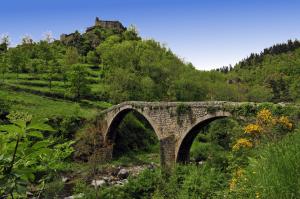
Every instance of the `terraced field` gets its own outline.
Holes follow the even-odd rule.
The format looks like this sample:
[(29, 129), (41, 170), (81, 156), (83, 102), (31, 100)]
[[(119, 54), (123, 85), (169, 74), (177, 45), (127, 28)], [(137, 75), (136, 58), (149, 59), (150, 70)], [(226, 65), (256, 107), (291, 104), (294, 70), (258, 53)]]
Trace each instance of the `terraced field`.
[(38, 118), (48, 118), (54, 115), (67, 116), (74, 115), (75, 112), (80, 117), (88, 119), (94, 117), (97, 111), (105, 109), (111, 106), (109, 103), (102, 101), (103, 84), (101, 82), (100, 75), (101, 71), (90, 69), (88, 79), (91, 90), (91, 94), (86, 99), (74, 102), (74, 100), (68, 90), (68, 83), (58, 78), (54, 78), (55, 80), (51, 82), (51, 89), (45, 74), (32, 74), (22, 73), (20, 74), (10, 73), (5, 76), (5, 80), (0, 85), (0, 99), (3, 99), (9, 102), (13, 110), (24, 111), (29, 113)]

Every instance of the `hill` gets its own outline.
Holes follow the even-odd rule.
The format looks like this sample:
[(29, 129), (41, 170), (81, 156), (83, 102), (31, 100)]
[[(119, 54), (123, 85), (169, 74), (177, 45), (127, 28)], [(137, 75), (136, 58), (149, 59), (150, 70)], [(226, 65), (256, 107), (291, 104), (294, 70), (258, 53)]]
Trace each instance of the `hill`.
[[(296, 109), (291, 110), (288, 105), (283, 108), (272, 103), (298, 103), (300, 99), (300, 46), (297, 40), (267, 48), (261, 54), (252, 54), (233, 67), (226, 67), (210, 71), (199, 71), (190, 63), (186, 63), (165, 46), (154, 40), (146, 40), (141, 38), (133, 26), (125, 27), (118, 21), (104, 21), (96, 18), (95, 24), (83, 33), (62, 34), (60, 40), (54, 40), (49, 34), (44, 40), (35, 41), (25, 36), (20, 44), (10, 49), (8, 37), (3, 37), (0, 46), (0, 134), (0, 195), (12, 197), (28, 197), (61, 198), (71, 195), (83, 196), (89, 198), (179, 198), (221, 198), (258, 198), (257, 193), (266, 198), (270, 195), (290, 198), (298, 194), (290, 183), (272, 184), (273, 176), (281, 176), (284, 182), (298, 182), (297, 167), (294, 172), (286, 163), (292, 161), (291, 165), (298, 165), (298, 158), (300, 110)], [(113, 161), (105, 164), (96, 157), (101, 147), (103, 137), (95, 130), (94, 120), (100, 111), (120, 102), (128, 100), (155, 101), (192, 101), (215, 100), (264, 102), (257, 111), (247, 102), (241, 111), (247, 115), (247, 121), (241, 121), (235, 118), (213, 121), (201, 130), (190, 149), (191, 161), (195, 165), (179, 165), (170, 176), (161, 175), (159, 168), (159, 143), (148, 121), (136, 112), (130, 113), (121, 121), (116, 131)], [(269, 189), (261, 189), (257, 184), (266, 185), (266, 178), (273, 187)], [(275, 151), (280, 162), (272, 163), (271, 155)], [(279, 149), (294, 150), (286, 156)], [(285, 186), (285, 190), (280, 190), (280, 194), (275, 193), (281, 186)], [(129, 180), (123, 179), (128, 177), (126, 169), (131, 172)], [(259, 170), (261, 175), (250, 175)], [(290, 180), (285, 179), (285, 173), (289, 174)], [(250, 180), (241, 180), (248, 175)], [(247, 191), (242, 190), (244, 186), (249, 187)], [(259, 163), (262, 158), (264, 166)]]

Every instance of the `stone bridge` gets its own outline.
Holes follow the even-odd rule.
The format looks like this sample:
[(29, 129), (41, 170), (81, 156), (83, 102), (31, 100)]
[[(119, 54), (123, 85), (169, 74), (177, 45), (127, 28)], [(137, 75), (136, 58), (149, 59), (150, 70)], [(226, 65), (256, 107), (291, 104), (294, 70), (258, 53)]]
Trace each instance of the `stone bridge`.
[(139, 112), (151, 125), (154, 130), (157, 137), (160, 142), (160, 147), (161, 167), (171, 167), (177, 162), (185, 162), (189, 160), (189, 151), (193, 141), (200, 129), (216, 119), (233, 116), (238, 117), (239, 110), (244, 106), (256, 106), (256, 103), (243, 103), (218, 101), (200, 102), (144, 102), (132, 101), (130, 102), (125, 102), (114, 106), (102, 112), (98, 120), (101, 120), (99, 127), (99, 130), (103, 135), (106, 146), (112, 146), (108, 151), (109, 155), (105, 157), (111, 157), (112, 155), (113, 145), (115, 137), (115, 131), (119, 124), (127, 113), (131, 111)]

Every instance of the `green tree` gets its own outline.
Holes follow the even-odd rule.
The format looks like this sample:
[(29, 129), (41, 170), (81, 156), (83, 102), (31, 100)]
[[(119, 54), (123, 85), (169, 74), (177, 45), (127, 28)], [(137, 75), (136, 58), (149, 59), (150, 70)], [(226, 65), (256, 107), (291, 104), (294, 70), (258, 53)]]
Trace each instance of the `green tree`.
[(49, 62), (54, 58), (54, 52), (52, 47), (51, 49), (51, 44), (50, 44), (46, 41), (40, 41), (38, 45), (38, 53), (39, 57), (45, 61), (46, 66), (48, 66)]
[(76, 100), (80, 100), (83, 97), (87, 96), (90, 92), (91, 90), (88, 84), (89, 83), (87, 77), (88, 77), (88, 73), (86, 67), (81, 65), (74, 65), (71, 70), (69, 74), (69, 78), (70, 86), (69, 90)]
[(89, 51), (86, 57), (87, 58), (87, 62), (90, 64), (94, 64), (95, 65), (99, 64), (99, 58), (96, 53), (95, 51)]
[(13, 48), (8, 51), (8, 62), (9, 60), (10, 67), (13, 72), (17, 73), (17, 79), (20, 72), (25, 72), (26, 70), (26, 63), (28, 59), (25, 54), (23, 50), (22, 52), (22, 49), (17, 47), (18, 48)]
[(251, 87), (250, 87), (247, 93), (246, 93), (248, 102), (249, 101), (256, 102), (266, 102), (271, 100), (273, 96), (272, 94), (272, 90), (268, 88), (259, 85), (255, 85)]
[(0, 40), (1, 40), (0, 43), (0, 54), (3, 53), (7, 52), (8, 48), (8, 47), (10, 44), (10, 40), (8, 35), (3, 35)]
[(2, 75), (2, 80), (4, 83), (5, 77), (5, 73), (8, 72), (8, 59), (6, 54), (2, 54), (2, 56), (0, 53), (0, 72)]
[(69, 47), (66, 52), (65, 57), (65, 64), (70, 66), (74, 64), (79, 63), (79, 56), (80, 56), (77, 50), (77, 48), (73, 47)]
[(138, 36), (139, 34), (137, 29), (134, 25), (130, 25), (127, 29), (127, 30), (123, 32), (124, 41), (125, 40), (138, 40), (142, 39)]
[(299, 77), (297, 81), (297, 78), (292, 84), (290, 88), (290, 92), (292, 97), (294, 101), (295, 102), (299, 102), (300, 100), (300, 86), (299, 81), (300, 81)]
[(51, 61), (47, 67), (46, 76), (47, 82), (48, 80), (48, 84), (50, 91), (52, 88), (52, 82), (55, 77), (56, 77), (59, 72), (59, 64), (55, 59)]

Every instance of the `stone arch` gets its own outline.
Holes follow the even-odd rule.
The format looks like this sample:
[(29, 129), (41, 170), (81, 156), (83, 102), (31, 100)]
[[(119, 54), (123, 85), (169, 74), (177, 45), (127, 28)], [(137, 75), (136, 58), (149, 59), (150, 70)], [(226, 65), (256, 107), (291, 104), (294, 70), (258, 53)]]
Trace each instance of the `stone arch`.
[(207, 125), (213, 121), (221, 118), (230, 117), (232, 113), (220, 111), (212, 114), (208, 114), (200, 118), (186, 131), (178, 142), (176, 150), (176, 162), (187, 162), (189, 159), (189, 155), (191, 146), (194, 140), (198, 134), (200, 129)]
[(155, 124), (152, 120), (148, 115), (144, 113), (140, 110), (130, 106), (122, 107), (118, 109), (117, 110), (110, 118), (111, 118), (110, 121), (107, 122), (107, 129), (104, 136), (105, 142), (109, 145), (110, 145), (114, 144), (116, 133), (116, 129), (124, 118), (129, 112), (135, 112), (142, 116), (150, 125), (152, 128), (158, 140), (160, 139), (160, 136), (158, 132), (159, 132)]

